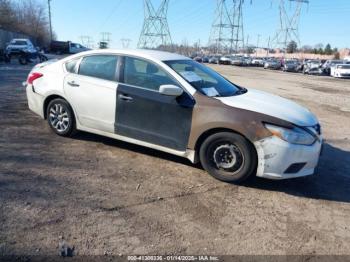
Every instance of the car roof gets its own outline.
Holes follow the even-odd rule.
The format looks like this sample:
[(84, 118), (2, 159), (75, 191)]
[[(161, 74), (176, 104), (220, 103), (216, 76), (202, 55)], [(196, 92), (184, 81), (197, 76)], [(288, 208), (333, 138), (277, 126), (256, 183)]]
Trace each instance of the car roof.
[(29, 39), (19, 38), (15, 38), (15, 39), (10, 40), (12, 41), (29, 41)]
[(125, 55), (136, 56), (142, 58), (153, 60), (163, 61), (176, 60), (190, 60), (190, 58), (178, 54), (167, 52), (154, 50), (138, 49), (103, 49), (99, 50), (93, 50), (81, 53), (79, 53), (80, 56), (84, 55), (101, 54), (108, 54)]

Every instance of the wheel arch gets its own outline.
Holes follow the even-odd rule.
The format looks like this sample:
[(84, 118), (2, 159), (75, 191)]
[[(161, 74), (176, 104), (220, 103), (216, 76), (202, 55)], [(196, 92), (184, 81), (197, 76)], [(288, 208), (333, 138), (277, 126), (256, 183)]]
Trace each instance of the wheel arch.
[(48, 96), (47, 96), (45, 100), (44, 99), (43, 107), (43, 111), (44, 119), (47, 119), (47, 107), (51, 101), (53, 101), (55, 99), (62, 99), (66, 101), (68, 103), (72, 110), (75, 118), (76, 118), (76, 114), (74, 109), (67, 99), (64, 97), (60, 95), (56, 94), (52, 94)]

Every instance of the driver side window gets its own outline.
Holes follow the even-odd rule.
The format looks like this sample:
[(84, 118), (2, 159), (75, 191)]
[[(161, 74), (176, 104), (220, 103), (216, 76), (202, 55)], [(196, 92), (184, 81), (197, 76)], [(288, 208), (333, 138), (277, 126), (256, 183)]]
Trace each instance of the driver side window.
[(169, 84), (174, 85), (178, 85), (173, 79), (169, 77), (167, 73), (158, 66), (148, 61), (136, 58), (129, 57), (125, 57), (124, 68), (124, 73), (123, 82), (126, 84), (143, 88), (155, 91), (158, 91), (160, 86)]

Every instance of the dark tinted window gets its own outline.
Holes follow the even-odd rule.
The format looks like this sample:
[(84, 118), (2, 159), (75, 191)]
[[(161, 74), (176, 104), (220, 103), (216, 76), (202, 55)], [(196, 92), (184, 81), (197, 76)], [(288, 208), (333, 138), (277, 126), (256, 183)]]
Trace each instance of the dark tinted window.
[(135, 58), (127, 57), (125, 58), (124, 77), (124, 83), (131, 85), (153, 90), (158, 91), (160, 86), (168, 84), (177, 85), (174, 80), (171, 79), (166, 72), (165, 72), (160, 68), (156, 65), (150, 62)]
[(107, 55), (97, 55), (93, 56), (89, 56), (84, 58), (80, 64), (79, 70), (79, 74), (82, 75), (98, 78), (112, 81), (115, 80), (117, 61), (117, 56)]
[(74, 59), (76, 60), (72, 60), (68, 62), (65, 64), (66, 68), (67, 71), (71, 73), (76, 73), (76, 68), (77, 62), (80, 60), (78, 59)]

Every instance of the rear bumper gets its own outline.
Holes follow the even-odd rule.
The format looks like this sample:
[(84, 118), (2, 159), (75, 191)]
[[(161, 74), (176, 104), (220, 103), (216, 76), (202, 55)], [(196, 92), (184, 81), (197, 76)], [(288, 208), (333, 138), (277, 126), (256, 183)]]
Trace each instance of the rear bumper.
[[(273, 136), (254, 143), (258, 154), (258, 163), (257, 176), (259, 177), (277, 180), (294, 178), (313, 175), (318, 164), (322, 146), (322, 141), (316, 141), (312, 146), (297, 145), (291, 144)], [(295, 170), (290, 168), (294, 165), (299, 165), (300, 167)]]
[(36, 89), (31, 85), (27, 85), (26, 87), (26, 91), (29, 109), (41, 117), (44, 118), (44, 113), (43, 109), (44, 101), (44, 97), (40, 95), (34, 91)]

